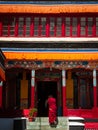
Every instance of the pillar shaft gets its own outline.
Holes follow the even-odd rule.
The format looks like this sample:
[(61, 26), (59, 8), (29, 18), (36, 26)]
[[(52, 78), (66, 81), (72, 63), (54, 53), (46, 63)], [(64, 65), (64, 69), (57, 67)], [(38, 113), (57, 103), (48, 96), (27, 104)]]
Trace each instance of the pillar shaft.
[(31, 73), (31, 106), (29, 107), (34, 107), (34, 106), (35, 102), (34, 104), (35, 91), (35, 70), (32, 70)]
[(98, 107), (97, 106), (97, 87), (96, 74), (96, 69), (94, 69), (93, 72), (93, 88), (94, 100), (94, 108)]
[(63, 116), (67, 115), (66, 114), (66, 71), (64, 70), (62, 70), (62, 89), (63, 101)]

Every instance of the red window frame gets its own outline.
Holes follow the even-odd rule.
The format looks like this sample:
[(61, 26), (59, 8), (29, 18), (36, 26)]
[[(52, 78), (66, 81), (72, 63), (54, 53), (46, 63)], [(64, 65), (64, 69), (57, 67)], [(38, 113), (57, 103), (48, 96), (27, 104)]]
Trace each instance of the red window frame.
[[(56, 14), (49, 16), (51, 15), (25, 15), (25, 16), (21, 14), (22, 15), (12, 15), (12, 17), (16, 17), (15, 24), (15, 30), (13, 36), (10, 35), (10, 22), (7, 23), (9, 23), (8, 26), (8, 34), (7, 36), (9, 37), (98, 37), (98, 35), (96, 33), (96, 17), (98, 17), (97, 15), (93, 16), (93, 14), (89, 16), (90, 15), (86, 16), (86, 14), (82, 15), (81, 16), (77, 15), (68, 14), (64, 16), (65, 15), (57, 15), (59, 16), (55, 15)], [(80, 33), (81, 28), (80, 23), (80, 22), (81, 17), (86, 17), (84, 18), (86, 18), (86, 26), (85, 35), (82, 36)], [(41, 19), (42, 17), (46, 17), (46, 35), (44, 35), (42, 36), (41, 33)], [(34, 18), (37, 17), (39, 18), (38, 35), (39, 36), (34, 36)], [(72, 21), (73, 18), (77, 18), (77, 26), (76, 31), (77, 29), (77, 35), (75, 36), (72, 34), (72, 23), (73, 19)], [(67, 17), (71, 18), (70, 19), (70, 26), (69, 31), (70, 29), (70, 34), (71, 35), (67, 36), (65, 32), (66, 32), (65, 19)], [(61, 35), (56, 36), (58, 35), (56, 35), (57, 27), (57, 18), (62, 18), (61, 31)], [(26, 17), (30, 17), (31, 18), (30, 23), (31, 21), (30, 28), (30, 35), (26, 36)], [(89, 17), (93, 18), (92, 34), (93, 35), (88, 35), (88, 20), (87, 20)], [(54, 35), (52, 36), (50, 34), (50, 17), (54, 17), (55, 18), (54, 25)], [(0, 21), (0, 37), (4, 37), (3, 32), (3, 21), (4, 17), (8, 17), (8, 15), (3, 16), (5, 15), (1, 16)], [(18, 31), (19, 33), (19, 18), (22, 17), (23, 19), (23, 34), (20, 36), (19, 36)], [(8, 18), (11, 19), (11, 16)]]

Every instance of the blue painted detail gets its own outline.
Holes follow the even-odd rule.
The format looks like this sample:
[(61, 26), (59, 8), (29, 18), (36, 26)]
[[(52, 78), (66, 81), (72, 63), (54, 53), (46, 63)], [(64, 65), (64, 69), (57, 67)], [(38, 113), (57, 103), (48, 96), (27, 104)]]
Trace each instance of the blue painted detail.
[(90, 0), (86, 1), (88, 0), (84, 1), (76, 1), (72, 0), (68, 1), (42, 1), (38, 0), (40, 1), (36, 0), (38, 1), (0, 1), (0, 4), (36, 4), (47, 5), (51, 5), (55, 4), (53, 5), (58, 4), (98, 4), (98, 1), (92, 1), (94, 0), (90, 1), (92, 0), (88, 1)]
[(63, 48), (55, 48), (57, 49), (53, 48), (42, 48), (44, 49), (38, 48), (1, 48), (2, 51), (5, 52), (3, 51), (12, 52), (98, 52), (98, 48), (90, 49), (92, 48), (84, 48), (82, 49), (80, 48), (81, 49), (77, 48), (79, 49), (75, 48), (72, 49), (66, 48), (67, 49)]
[(8, 64), (11, 64), (9, 65), (14, 64), (14, 61), (10, 61), (12, 60), (8, 61)]
[(60, 105), (58, 108), (58, 116), (62, 116), (62, 107)]
[(38, 65), (40, 65), (44, 62), (40, 61), (35, 61), (35, 63)]
[(55, 61), (54, 64), (59, 65), (61, 64), (61, 61)]
[(83, 60), (82, 65), (87, 65), (88, 63), (88, 61), (84, 61)]

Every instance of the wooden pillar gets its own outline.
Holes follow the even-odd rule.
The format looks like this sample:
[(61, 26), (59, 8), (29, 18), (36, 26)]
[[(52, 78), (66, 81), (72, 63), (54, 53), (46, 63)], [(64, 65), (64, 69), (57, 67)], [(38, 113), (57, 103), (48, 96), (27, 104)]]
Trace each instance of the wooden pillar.
[(31, 106), (29, 107), (34, 107), (34, 103), (35, 91), (35, 70), (32, 70), (31, 73)]
[(94, 102), (94, 108), (98, 107), (97, 106), (97, 87), (96, 74), (96, 69), (94, 69), (93, 72), (93, 88), (94, 100), (93, 98)]
[(63, 98), (62, 96), (63, 100), (63, 107), (62, 105), (63, 109), (63, 116), (66, 116), (67, 115), (67, 111), (65, 110), (67, 110), (66, 105), (66, 71), (64, 70), (62, 70), (62, 92)]
[(2, 108), (2, 91), (3, 83), (4, 82), (0, 81), (0, 108)]

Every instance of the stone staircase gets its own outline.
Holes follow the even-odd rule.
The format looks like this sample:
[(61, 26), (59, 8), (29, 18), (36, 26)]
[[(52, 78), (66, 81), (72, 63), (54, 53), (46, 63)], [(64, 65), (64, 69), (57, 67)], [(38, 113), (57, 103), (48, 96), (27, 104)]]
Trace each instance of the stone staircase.
[(68, 117), (69, 123), (69, 130), (84, 130), (84, 124), (85, 126), (84, 122), (84, 118), (80, 117), (76, 117), (72, 116), (74, 117)]
[(26, 130), (69, 130), (69, 125), (68, 118), (66, 117), (58, 117), (58, 124), (56, 128), (52, 127), (51, 128), (48, 122), (48, 117), (37, 117), (35, 121), (33, 122), (31, 122), (27, 121), (27, 126)]

